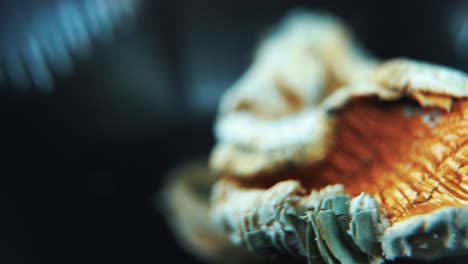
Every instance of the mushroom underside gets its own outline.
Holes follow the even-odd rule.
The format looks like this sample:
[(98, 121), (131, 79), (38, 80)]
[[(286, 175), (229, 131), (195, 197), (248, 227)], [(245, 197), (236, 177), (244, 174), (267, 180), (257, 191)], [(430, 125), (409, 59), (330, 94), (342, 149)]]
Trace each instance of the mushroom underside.
[(393, 223), (405, 220), (415, 215), (426, 214), (440, 207), (457, 206), (466, 206), (468, 202), (468, 99), (456, 100), (449, 112), (438, 108), (422, 108), (410, 100), (400, 100), (396, 102), (383, 102), (367, 98), (357, 98), (348, 103), (345, 108), (336, 113), (335, 133), (327, 157), (322, 161), (312, 164), (258, 175), (251, 178), (225, 177), (246, 188), (268, 188), (279, 182), (292, 179), (299, 181), (306, 190), (319, 190), (329, 185), (340, 184), (344, 185), (346, 194), (354, 196), (364, 193), (371, 195), (382, 205), (388, 218)]

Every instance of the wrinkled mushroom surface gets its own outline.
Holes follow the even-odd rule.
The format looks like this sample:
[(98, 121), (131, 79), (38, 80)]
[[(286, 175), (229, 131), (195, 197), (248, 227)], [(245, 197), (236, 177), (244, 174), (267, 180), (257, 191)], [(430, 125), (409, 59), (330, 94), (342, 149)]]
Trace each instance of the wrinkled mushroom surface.
[(404, 59), (395, 59), (377, 66), (368, 80), (363, 82), (356, 82), (338, 89), (314, 109), (325, 117), (325, 122), (328, 133), (323, 133), (324, 137), (316, 140), (326, 142), (323, 156), (303, 163), (270, 170), (261, 170), (246, 177), (237, 175), (235, 170), (223, 173), (214, 190), (212, 198), (212, 215), (216, 222), (226, 230), (234, 243), (241, 244), (253, 251), (271, 254), (302, 255), (311, 263), (315, 261), (353, 263), (378, 261), (400, 257), (410, 257), (428, 260), (445, 256), (468, 253), (468, 98), (468, 79), (465, 73), (443, 67)]

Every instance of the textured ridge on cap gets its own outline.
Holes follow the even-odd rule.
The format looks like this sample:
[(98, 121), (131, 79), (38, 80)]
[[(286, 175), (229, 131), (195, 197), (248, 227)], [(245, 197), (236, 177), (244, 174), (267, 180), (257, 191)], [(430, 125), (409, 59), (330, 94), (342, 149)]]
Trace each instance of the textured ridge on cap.
[(372, 75), (374, 81), (384, 87), (401, 91), (408, 94), (418, 91), (446, 95), (459, 98), (468, 96), (468, 79), (466, 73), (448, 67), (410, 59), (399, 58), (386, 61), (377, 67)]
[(248, 176), (267, 169), (271, 170), (281, 165), (283, 161), (288, 160), (292, 162), (302, 163), (323, 158), (329, 143), (325, 140), (330, 129), (330, 125), (324, 112), (312, 109), (292, 116), (282, 118), (274, 122), (262, 120), (257, 120), (253, 117), (249, 115), (239, 114), (228, 116), (219, 122), (216, 128), (216, 134), (221, 141), (213, 150), (210, 162), (213, 169), (219, 171), (233, 171), (236, 175), (243, 176)]
[[(306, 145), (312, 142), (319, 143), (326, 133), (326, 117), (324, 113), (315, 109), (310, 109), (291, 116), (280, 118), (273, 122), (265, 120), (259, 120), (249, 114), (243, 113), (227, 116), (218, 122), (215, 132), (218, 138), (224, 142), (238, 145), (247, 149), (251, 148), (254, 149), (267, 151), (299, 145)], [(278, 136), (282, 137), (279, 140)]]
[(372, 259), (377, 260), (381, 258), (381, 252), (379, 240), (388, 223), (380, 211), (379, 205), (370, 196), (363, 194), (354, 198), (343, 194), (343, 186), (337, 185), (328, 187), (320, 191), (313, 191), (308, 195), (297, 181), (290, 180), (279, 183), (267, 190), (247, 190), (237, 187), (227, 181), (220, 180), (216, 186), (213, 198), (216, 202), (212, 210), (212, 216), (216, 223), (228, 230), (232, 242), (241, 245), (258, 254), (275, 254), (305, 257), (309, 263), (316, 261), (351, 263), (362, 263)]
[(449, 208), (443, 208), (428, 215), (420, 215), (394, 225), (386, 230), (382, 238), (383, 250), (386, 258), (390, 259), (394, 259), (398, 257), (414, 257), (429, 260), (446, 256), (461, 254), (466, 254), (468, 247), (468, 208), (451, 207)]
[(406, 96), (411, 97), (415, 100), (423, 107), (434, 106), (449, 110), (452, 102), (452, 98), (468, 97), (468, 77), (466, 73), (457, 70), (442, 66), (405, 58), (398, 58), (389, 60), (380, 64), (376, 67), (370, 80), (355, 82), (342, 87), (326, 98), (324, 100), (320, 106), (326, 109), (337, 109), (341, 107), (353, 97), (375, 96), (379, 99), (384, 100), (396, 100)]

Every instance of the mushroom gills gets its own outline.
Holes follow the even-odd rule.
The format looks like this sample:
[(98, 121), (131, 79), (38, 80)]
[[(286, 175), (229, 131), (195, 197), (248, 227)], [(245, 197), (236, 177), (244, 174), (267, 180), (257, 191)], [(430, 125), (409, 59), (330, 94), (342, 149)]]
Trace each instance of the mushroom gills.
[(384, 102), (368, 98), (355, 98), (336, 113), (335, 130), (331, 146), (325, 159), (309, 165), (286, 169), (272, 173), (258, 175), (253, 179), (235, 178), (236, 182), (246, 188), (268, 188), (280, 181), (291, 179), (298, 180), (307, 190), (319, 190), (327, 185), (344, 184), (346, 193), (354, 197), (364, 192), (374, 197), (382, 206), (391, 223), (402, 221), (416, 215), (422, 215), (443, 207), (462, 207), (468, 205), (468, 99), (455, 100), (451, 111), (435, 108), (422, 108), (408, 99), (389, 102)]

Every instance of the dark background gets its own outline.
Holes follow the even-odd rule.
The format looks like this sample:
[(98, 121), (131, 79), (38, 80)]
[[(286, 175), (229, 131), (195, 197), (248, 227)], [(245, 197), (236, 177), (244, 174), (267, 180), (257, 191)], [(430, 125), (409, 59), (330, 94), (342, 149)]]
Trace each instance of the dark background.
[(76, 60), (73, 75), (57, 78), (54, 93), (42, 94), (33, 89), (19, 92), (11, 85), (3, 83), (0, 98), (0, 263), (156, 263), (168, 258), (171, 263), (177, 261), (196, 262), (193, 258), (181, 251), (157, 209), (153, 198), (161, 186), (164, 173), (184, 160), (207, 156), (213, 144), (212, 124), (219, 97), (246, 69), (261, 34), (293, 7), (307, 7), (328, 11), (340, 17), (346, 22), (366, 48), (380, 58), (404, 56), (468, 70), (468, 1), (268, 1), (148, 1), (144, 2), (135, 22), (129, 29), (117, 31), (111, 41), (96, 44), (89, 59)]

